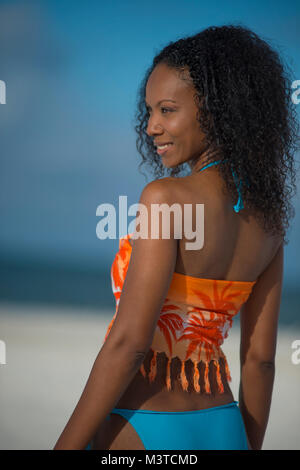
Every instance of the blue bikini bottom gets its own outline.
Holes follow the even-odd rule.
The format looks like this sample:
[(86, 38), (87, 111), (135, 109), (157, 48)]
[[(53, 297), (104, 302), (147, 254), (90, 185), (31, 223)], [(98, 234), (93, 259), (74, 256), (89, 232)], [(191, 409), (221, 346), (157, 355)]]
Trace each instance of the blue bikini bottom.
[[(165, 412), (145, 410), (137, 410), (114, 408), (111, 412), (122, 416), (131, 424), (139, 436), (146, 450), (249, 450), (247, 442), (246, 432), (242, 416), (236, 400), (228, 404), (199, 410), (179, 412)], [(89, 443), (85, 450), (91, 450), (91, 446)]]

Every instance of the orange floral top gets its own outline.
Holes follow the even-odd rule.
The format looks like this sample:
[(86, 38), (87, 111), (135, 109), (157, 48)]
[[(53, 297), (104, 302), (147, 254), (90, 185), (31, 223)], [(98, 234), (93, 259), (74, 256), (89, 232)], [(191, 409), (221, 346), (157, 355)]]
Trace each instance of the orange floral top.
[[(183, 390), (187, 391), (189, 384), (185, 372), (185, 362), (189, 359), (194, 363), (193, 384), (195, 392), (201, 392), (199, 381), (200, 377), (198, 365), (201, 361), (205, 364), (204, 378), (205, 392), (211, 395), (211, 389), (208, 375), (210, 362), (213, 361), (216, 367), (216, 375), (219, 393), (225, 393), (220, 372), (220, 358), (224, 360), (227, 380), (232, 381), (225, 355), (221, 349), (221, 345), (227, 336), (235, 315), (237, 315), (241, 307), (247, 300), (256, 281), (250, 282), (207, 279), (194, 277), (174, 272), (172, 280), (157, 323), (151, 347), (153, 354), (148, 375), (150, 382), (154, 381), (156, 374), (156, 361), (157, 353), (165, 353), (168, 359), (166, 371), (166, 385), (169, 391), (171, 387), (170, 371), (172, 358), (178, 357), (181, 362), (181, 372), (180, 377)], [(108, 327), (104, 340), (105, 342), (117, 314), (119, 302), (130, 259), (132, 249), (129, 239), (132, 234), (128, 234), (119, 239), (119, 248), (111, 267), (112, 290), (116, 301), (116, 311)], [(142, 363), (140, 370), (146, 379), (147, 374)]]

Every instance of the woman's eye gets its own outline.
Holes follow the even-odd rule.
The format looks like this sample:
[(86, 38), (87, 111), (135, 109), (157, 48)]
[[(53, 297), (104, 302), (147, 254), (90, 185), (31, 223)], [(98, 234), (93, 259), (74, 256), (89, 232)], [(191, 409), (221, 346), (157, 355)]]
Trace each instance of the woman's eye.
[[(170, 111), (171, 113), (172, 110), (171, 109), (162, 107), (161, 110), (165, 110), (169, 112)], [(164, 113), (163, 112), (163, 114), (164, 114)]]
[[(166, 110), (164, 111), (170, 112), (174, 111), (173, 110), (169, 108), (161, 107), (161, 111)], [(151, 112), (151, 111), (148, 107), (147, 110), (148, 114), (152, 113)], [(164, 112), (163, 114), (165, 114)]]

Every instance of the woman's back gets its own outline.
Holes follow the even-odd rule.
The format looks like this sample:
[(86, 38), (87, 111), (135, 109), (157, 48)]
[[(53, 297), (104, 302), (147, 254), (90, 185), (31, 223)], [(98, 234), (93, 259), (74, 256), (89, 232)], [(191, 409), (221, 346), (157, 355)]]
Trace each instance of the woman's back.
[[(204, 243), (202, 249), (192, 250), (186, 250), (186, 242), (191, 242), (190, 238), (185, 240), (183, 231), (182, 239), (178, 239), (178, 246), (175, 272), (188, 276), (199, 278), (222, 280), (251, 282), (256, 281), (272, 260), (281, 242), (279, 238), (272, 237), (262, 230), (254, 216), (249, 214), (246, 208), (237, 213), (232, 209), (234, 203), (222, 188), (222, 180), (215, 168), (211, 167), (199, 173), (195, 173), (183, 178), (165, 178), (161, 181), (165, 186), (170, 197), (169, 206), (176, 203), (182, 206), (182, 213), (185, 204), (191, 204), (193, 211), (193, 231), (196, 227), (195, 223), (196, 219), (195, 212), (196, 204), (204, 204)], [(211, 375), (212, 387), (212, 396), (205, 395), (192, 391), (188, 395), (180, 385), (180, 362), (174, 357), (171, 373), (171, 381), (174, 386), (171, 397), (165, 386), (166, 360), (163, 353), (158, 356), (155, 382), (151, 385), (138, 373), (117, 405), (117, 408), (144, 409), (155, 409), (192, 410), (221, 405), (233, 401), (233, 396), (226, 379), (225, 363), (221, 369), (222, 380), (225, 384), (225, 393), (217, 394), (217, 383), (213, 374)], [(153, 356), (150, 350), (144, 362), (146, 370), (149, 370)], [(192, 378), (192, 362), (187, 366), (189, 378)], [(134, 245), (134, 240), (129, 239), (130, 246)], [(201, 226), (196, 228), (201, 231)]]
[(195, 231), (196, 211), (196, 204), (204, 204), (204, 244), (200, 250), (186, 250), (186, 244), (192, 241), (185, 238), (183, 233), (182, 239), (179, 240), (175, 272), (200, 278), (239, 281), (255, 281), (270, 263), (282, 241), (280, 236), (275, 237), (264, 231), (254, 214), (246, 208), (237, 213), (233, 209), (234, 202), (225, 191), (222, 179), (215, 166), (201, 172), (190, 175), (184, 178), (168, 178), (173, 195), (173, 200), (181, 205), (183, 210), (183, 204), (191, 204), (193, 208), (193, 227)]

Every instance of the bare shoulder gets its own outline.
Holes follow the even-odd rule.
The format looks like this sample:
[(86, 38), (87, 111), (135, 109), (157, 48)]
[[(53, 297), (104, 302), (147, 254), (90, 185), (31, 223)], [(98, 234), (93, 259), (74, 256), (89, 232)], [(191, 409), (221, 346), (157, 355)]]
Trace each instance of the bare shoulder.
[[(171, 206), (174, 202), (179, 202), (180, 196), (180, 186), (179, 182), (177, 178), (170, 177), (166, 177), (160, 179), (154, 180), (148, 183), (143, 189), (140, 195), (139, 204), (143, 204), (145, 206), (150, 209), (152, 204), (167, 204)], [(134, 243), (134, 239), (128, 239), (132, 247)]]
[(185, 203), (191, 203), (204, 200), (206, 192), (203, 187), (194, 181), (188, 176), (186, 177), (168, 177), (153, 181), (147, 185), (144, 189), (151, 199), (157, 199), (157, 203), (167, 203), (170, 205), (177, 203), (182, 205)]
[(148, 202), (167, 203), (171, 203), (176, 195), (177, 195), (180, 187), (180, 181), (176, 178), (169, 177), (165, 177), (160, 179), (154, 180), (147, 184), (143, 189), (140, 198), (140, 202)]

